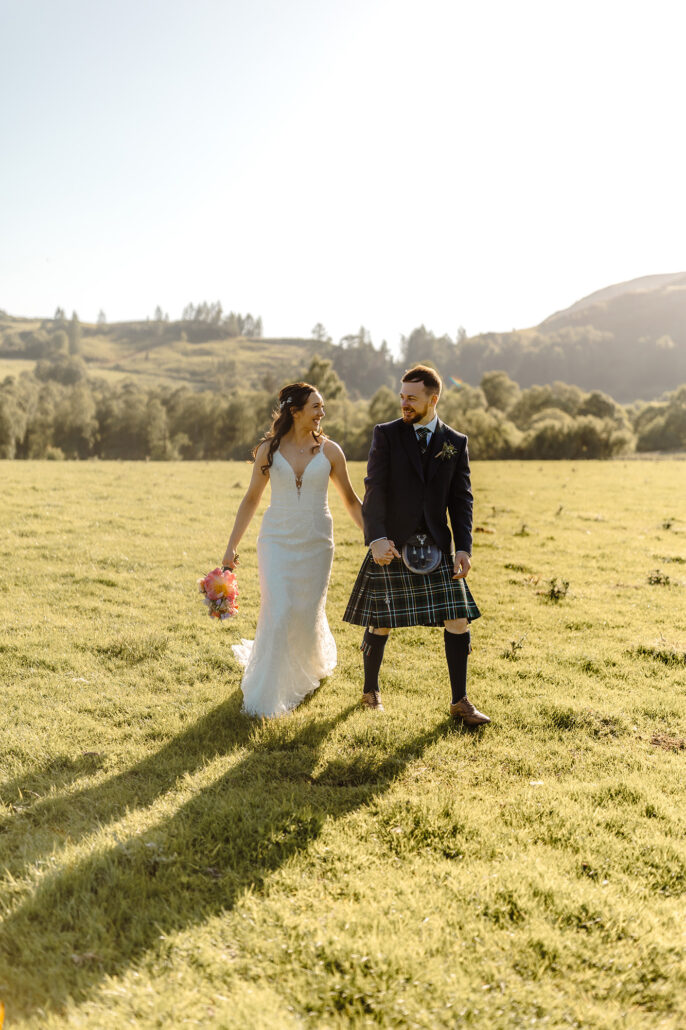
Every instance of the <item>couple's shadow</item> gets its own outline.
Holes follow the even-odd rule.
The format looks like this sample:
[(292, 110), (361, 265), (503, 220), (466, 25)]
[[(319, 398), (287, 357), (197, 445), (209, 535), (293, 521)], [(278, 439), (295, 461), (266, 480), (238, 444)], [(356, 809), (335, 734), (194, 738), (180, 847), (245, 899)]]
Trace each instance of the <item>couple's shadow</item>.
[[(391, 750), (379, 753), (357, 749), (321, 765), (322, 744), (353, 709), (349, 707), (328, 719), (258, 724), (239, 713), (240, 695), (232, 696), (152, 756), (99, 785), (66, 796), (39, 800), (21, 817), (35, 820), (34, 843), (12, 862), (16, 876), (65, 843), (55, 828), (61, 815), (68, 816), (71, 841), (123, 817), (140, 816), (145, 828), (106, 848), (44, 874), (34, 892), (14, 906), (4, 920), (0, 949), (5, 967), (1, 977), (17, 1016), (61, 1010), (70, 998), (85, 1000), (106, 975), (118, 976), (158, 944), (161, 936), (204, 922), (213, 915), (232, 908), (246, 891), (260, 890), (269, 875), (316, 840), (327, 820), (341, 819), (387, 789), (402, 770), (444, 731), (440, 726), (406, 738)], [(228, 769), (203, 789), (189, 786), (190, 796), (179, 804), (185, 776), (198, 772), (218, 755), (226, 757)], [(169, 792), (170, 815), (152, 822), (145, 819), (146, 809)]]

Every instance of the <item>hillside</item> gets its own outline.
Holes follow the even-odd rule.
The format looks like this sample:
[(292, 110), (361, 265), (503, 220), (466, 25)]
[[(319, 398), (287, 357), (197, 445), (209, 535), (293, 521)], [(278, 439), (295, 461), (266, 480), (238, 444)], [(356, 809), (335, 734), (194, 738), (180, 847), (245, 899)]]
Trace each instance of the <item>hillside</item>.
[(460, 376), (468, 382), (477, 382), (486, 370), (503, 369), (523, 387), (560, 380), (588, 389), (600, 389), (624, 404), (639, 399), (650, 400), (686, 381), (686, 272), (667, 275), (649, 276), (604, 288), (550, 316), (534, 328), (502, 334), (489, 333), (469, 338), (460, 347)]
[[(111, 381), (134, 377), (143, 385), (158, 383), (171, 386), (185, 384), (198, 389), (226, 389), (232, 379), (239, 378), (245, 387), (255, 389), (303, 372), (315, 348), (312, 341), (296, 339), (258, 339), (226, 335), (220, 326), (182, 322), (115, 322), (108, 325), (81, 323), (79, 351), (88, 367), (89, 374)], [(59, 339), (58, 334), (68, 334), (69, 326), (61, 327), (55, 319), (26, 319), (2, 315), (0, 319), (0, 375), (19, 371), (38, 360), (53, 357), (62, 350), (69, 350), (69, 339)]]
[(571, 305), (567, 308), (548, 317), (540, 324), (539, 328), (554, 328), (568, 323), (571, 317), (605, 305), (609, 302), (629, 294), (642, 293), (649, 293), (656, 294), (671, 286), (677, 286), (686, 284), (686, 272), (647, 276), (612, 285), (594, 292)]
[(485, 333), (467, 338), (438, 337), (421, 325), (402, 340), (399, 360), (384, 345), (377, 350), (363, 329), (335, 344), (328, 340), (273, 338), (230, 332), (226, 322), (202, 318), (100, 324), (76, 323), (63, 318), (43, 319), (16, 318), (0, 312), (0, 377), (32, 368), (35, 361), (78, 352), (87, 364), (89, 375), (113, 381), (134, 377), (142, 385), (189, 386), (195, 389), (226, 390), (239, 381), (242, 388), (273, 390), (279, 383), (303, 376), (315, 353), (330, 360), (352, 397), (370, 398), (381, 386), (394, 384), (401, 369), (416, 361), (431, 361), (447, 379), (454, 377), (476, 386), (487, 371), (504, 370), (523, 387), (563, 381), (587, 390), (601, 390), (622, 403), (655, 399), (686, 381), (686, 272), (648, 276), (606, 287), (549, 316), (536, 327), (505, 333)]

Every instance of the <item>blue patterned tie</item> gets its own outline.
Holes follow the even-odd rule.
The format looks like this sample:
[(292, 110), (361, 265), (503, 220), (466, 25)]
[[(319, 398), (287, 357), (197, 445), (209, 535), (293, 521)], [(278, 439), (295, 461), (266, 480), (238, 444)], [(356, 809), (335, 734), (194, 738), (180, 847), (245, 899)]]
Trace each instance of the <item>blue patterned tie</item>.
[(428, 439), (430, 431), (425, 427), (416, 427), (416, 431), (419, 447), (422, 454), (426, 453), (428, 446)]

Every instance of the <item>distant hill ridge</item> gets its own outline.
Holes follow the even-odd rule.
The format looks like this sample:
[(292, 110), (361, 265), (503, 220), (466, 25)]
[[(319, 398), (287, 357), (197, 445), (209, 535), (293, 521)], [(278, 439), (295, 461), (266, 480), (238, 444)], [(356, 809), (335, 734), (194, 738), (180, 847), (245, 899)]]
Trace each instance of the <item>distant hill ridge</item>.
[[(419, 326), (403, 339), (401, 359), (395, 359), (388, 349), (375, 349), (366, 337), (351, 335), (336, 345), (328, 339), (260, 338), (230, 335), (225, 326), (202, 320), (152, 320), (103, 324), (81, 323), (79, 345), (71, 351), (82, 354), (92, 374), (110, 378), (139, 377), (142, 383), (175, 386), (185, 383), (194, 389), (228, 389), (238, 381), (250, 388), (262, 387), (270, 391), (288, 379), (302, 377), (315, 353), (329, 359), (353, 395), (370, 396), (382, 385), (394, 386), (400, 368), (418, 360), (431, 360), (443, 374), (477, 386), (485, 372), (502, 369), (523, 387), (562, 381), (590, 390), (602, 390), (622, 403), (655, 398), (686, 381), (686, 271), (642, 277), (602, 288), (545, 318), (538, 326), (506, 333), (484, 333), (455, 340)], [(29, 368), (36, 359), (49, 359), (56, 348), (71, 348), (66, 320), (16, 318), (0, 311), (0, 376)]]
[(665, 287), (673, 285), (680, 286), (686, 286), (686, 272), (645, 276), (603, 288), (583, 298), (566, 308), (549, 316), (538, 325), (539, 329), (554, 325), (558, 319), (563, 319), (598, 305), (630, 293), (658, 291)]
[(686, 271), (642, 277), (606, 287), (551, 315), (537, 326), (529, 329), (499, 334), (488, 333), (469, 338), (460, 349), (461, 377), (473, 383), (486, 371), (502, 368), (524, 387), (558, 380), (573, 383), (584, 389), (600, 389), (624, 403), (655, 398), (686, 381)]

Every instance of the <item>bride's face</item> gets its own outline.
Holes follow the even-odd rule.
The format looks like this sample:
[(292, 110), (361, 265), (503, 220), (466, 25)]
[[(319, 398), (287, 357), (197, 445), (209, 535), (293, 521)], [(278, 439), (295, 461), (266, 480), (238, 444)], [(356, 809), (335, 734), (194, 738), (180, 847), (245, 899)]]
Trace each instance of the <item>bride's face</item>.
[(321, 422), (325, 415), (324, 402), (322, 397), (318, 391), (313, 391), (309, 396), (307, 401), (302, 409), (293, 412), (293, 416), (294, 424), (300, 429), (314, 432), (318, 434), (320, 432)]

